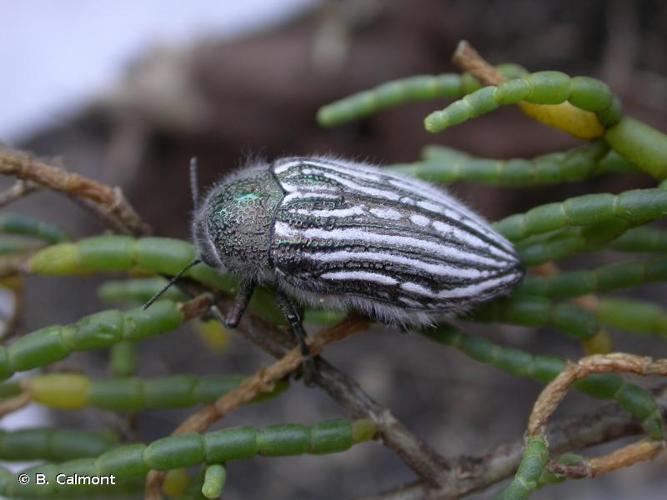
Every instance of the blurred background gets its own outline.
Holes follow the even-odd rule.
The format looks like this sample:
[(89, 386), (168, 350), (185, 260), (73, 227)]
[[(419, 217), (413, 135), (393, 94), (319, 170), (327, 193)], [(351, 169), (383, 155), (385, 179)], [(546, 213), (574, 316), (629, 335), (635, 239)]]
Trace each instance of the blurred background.
[[(457, 71), (449, 60), (459, 39), (468, 39), (491, 63), (516, 62), (534, 71), (548, 69), (600, 77), (622, 98), (627, 113), (667, 131), (667, 3), (657, 0), (574, 1), (354, 0), (247, 0), (240, 2), (153, 0), (50, 1), (2, 2), (0, 142), (24, 149), (93, 178), (121, 187), (157, 235), (188, 238), (191, 203), (186, 174), (189, 157), (198, 156), (203, 186), (254, 154), (269, 159), (286, 154), (332, 153), (386, 164), (416, 160), (424, 144), (440, 143), (480, 155), (504, 158), (541, 154), (575, 145), (574, 139), (532, 122), (513, 109), (505, 109), (433, 137), (422, 129), (422, 120), (434, 103), (411, 105), (330, 130), (319, 128), (314, 119), (318, 106), (390, 79), (417, 74)], [(540, 385), (504, 375), (445, 348), (435, 349), (421, 338), (377, 330), (329, 349), (327, 358), (356, 377), (364, 388), (445, 455), (473, 454), (520, 437)], [(371, 443), (341, 455), (251, 460), (231, 464), (225, 498), (336, 499), (369, 495), (414, 479), (390, 451)], [(206, 349), (186, 330), (142, 344), (140, 374), (148, 376), (181, 373), (251, 373), (269, 359), (235, 336), (223, 356)], [(619, 190), (649, 185), (642, 177), (614, 176), (584, 183), (527, 190), (496, 189), (463, 183), (452, 188), (456, 194), (492, 220), (540, 203), (589, 192)], [(27, 309), (22, 331), (73, 320), (103, 307), (95, 293), (99, 280), (29, 278), (27, 285)], [(594, 481), (582, 481), (545, 489), (535, 498), (666, 498), (665, 457), (659, 460)], [(224, 425), (317, 421), (342, 415), (323, 393), (296, 385), (287, 394), (260, 407), (246, 407), (225, 421)], [(11, 209), (44, 218), (78, 237), (100, 233), (104, 227), (85, 211), (54, 193), (38, 193), (15, 204)], [(576, 358), (582, 354), (578, 345), (555, 333), (510, 327), (484, 332), (498, 342), (536, 352)], [(76, 427), (95, 427), (106, 420), (94, 410), (77, 417), (30, 408), (3, 421), (3, 427), (22, 427), (50, 420)], [(148, 441), (170, 432), (187, 413), (175, 411), (143, 413), (134, 424), (137, 437)], [(657, 357), (667, 355), (664, 343), (614, 333), (616, 348)], [(68, 358), (63, 367), (105, 374), (104, 356), (86, 354)], [(561, 413), (592, 409), (596, 403), (573, 394)], [(653, 298), (667, 296), (657, 284), (640, 292)]]

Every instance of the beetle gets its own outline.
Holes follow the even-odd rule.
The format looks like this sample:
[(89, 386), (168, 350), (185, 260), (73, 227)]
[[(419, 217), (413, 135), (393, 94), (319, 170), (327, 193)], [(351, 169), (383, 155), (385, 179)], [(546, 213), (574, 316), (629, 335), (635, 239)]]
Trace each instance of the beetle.
[(514, 247), (482, 218), (445, 192), (427, 183), (361, 163), (335, 158), (315, 156), (311, 157), (284, 157), (271, 162), (258, 161), (226, 176), (211, 188), (200, 203), (196, 177), (196, 164), (191, 164), (191, 181), (195, 208), (192, 223), (192, 238), (202, 262), (236, 276), (241, 284), (225, 322), (231, 328), (238, 324), (257, 285), (275, 285), (278, 303), (304, 354), (308, 353), (301, 317), (301, 305), (340, 310), (355, 310), (382, 322), (406, 327), (431, 325), (440, 319), (464, 313), (477, 305), (508, 293), (523, 277), (524, 271)]

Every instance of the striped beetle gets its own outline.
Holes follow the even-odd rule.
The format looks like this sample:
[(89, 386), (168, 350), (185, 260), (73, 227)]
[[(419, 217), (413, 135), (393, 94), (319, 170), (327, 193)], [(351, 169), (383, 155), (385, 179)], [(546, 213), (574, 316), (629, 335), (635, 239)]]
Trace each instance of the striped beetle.
[(195, 209), (192, 224), (192, 235), (201, 260), (212, 267), (227, 271), (238, 277), (242, 283), (225, 323), (232, 328), (238, 324), (257, 284), (276, 285), (278, 303), (303, 350), (307, 354), (299, 306), (311, 306), (342, 310), (356, 310), (383, 322), (407, 326), (429, 325), (439, 318), (462, 313), (478, 304), (508, 293), (522, 278), (523, 270), (513, 246), (487, 224), (483, 219), (446, 193), (428, 184), (364, 164), (324, 157), (286, 157), (270, 163), (259, 162), (223, 178), (199, 203), (195, 164), (190, 171)]

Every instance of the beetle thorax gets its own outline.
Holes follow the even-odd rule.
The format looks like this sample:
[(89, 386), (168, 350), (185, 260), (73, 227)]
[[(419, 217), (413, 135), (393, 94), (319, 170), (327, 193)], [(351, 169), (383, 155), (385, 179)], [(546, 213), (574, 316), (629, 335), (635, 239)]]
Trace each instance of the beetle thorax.
[(213, 188), (195, 217), (194, 226), (195, 238), (202, 259), (210, 265), (221, 267), (245, 279), (252, 277), (259, 280), (271, 273), (269, 253), (275, 211), (283, 196), (283, 192), (267, 166), (244, 171), (242, 176), (235, 176)]

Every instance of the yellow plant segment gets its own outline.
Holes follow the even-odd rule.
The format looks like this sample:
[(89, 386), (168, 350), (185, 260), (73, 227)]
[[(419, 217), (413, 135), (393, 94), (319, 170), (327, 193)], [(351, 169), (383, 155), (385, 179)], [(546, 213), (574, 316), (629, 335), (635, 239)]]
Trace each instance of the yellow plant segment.
[(90, 386), (90, 382), (88, 378), (84, 376), (76, 374), (47, 374), (26, 379), (24, 390), (30, 395), (32, 400), (52, 408), (67, 410), (71, 410), (83, 408), (87, 405), (88, 401)]
[(613, 341), (607, 330), (599, 330), (596, 335), (589, 339), (581, 342), (583, 349), (587, 355), (600, 354), (610, 354), (613, 350)]
[(79, 250), (75, 243), (63, 243), (48, 247), (34, 254), (27, 262), (26, 267), (29, 272), (42, 273), (54, 276), (80, 273), (79, 267), (80, 265)]
[(600, 137), (605, 134), (605, 128), (594, 113), (577, 108), (568, 102), (550, 105), (544, 104), (536, 104), (525, 102), (520, 102), (519, 106), (525, 114), (538, 121), (547, 125), (565, 132), (578, 138), (588, 140)]
[(22, 276), (18, 275), (14, 275), (8, 276), (0, 280), (0, 287), (2, 287), (14, 291), (18, 291), (22, 289), (23, 285), (23, 280)]
[(192, 480), (186, 469), (179, 469), (169, 470), (166, 475), (165, 480), (162, 486), (162, 493), (166, 495), (169, 498), (184, 498), (186, 491)]
[(194, 323), (198, 336), (203, 343), (213, 351), (219, 354), (224, 353), (227, 349), (229, 345), (230, 336), (228, 332), (220, 322), (216, 320), (211, 320), (207, 321), (198, 321)]

